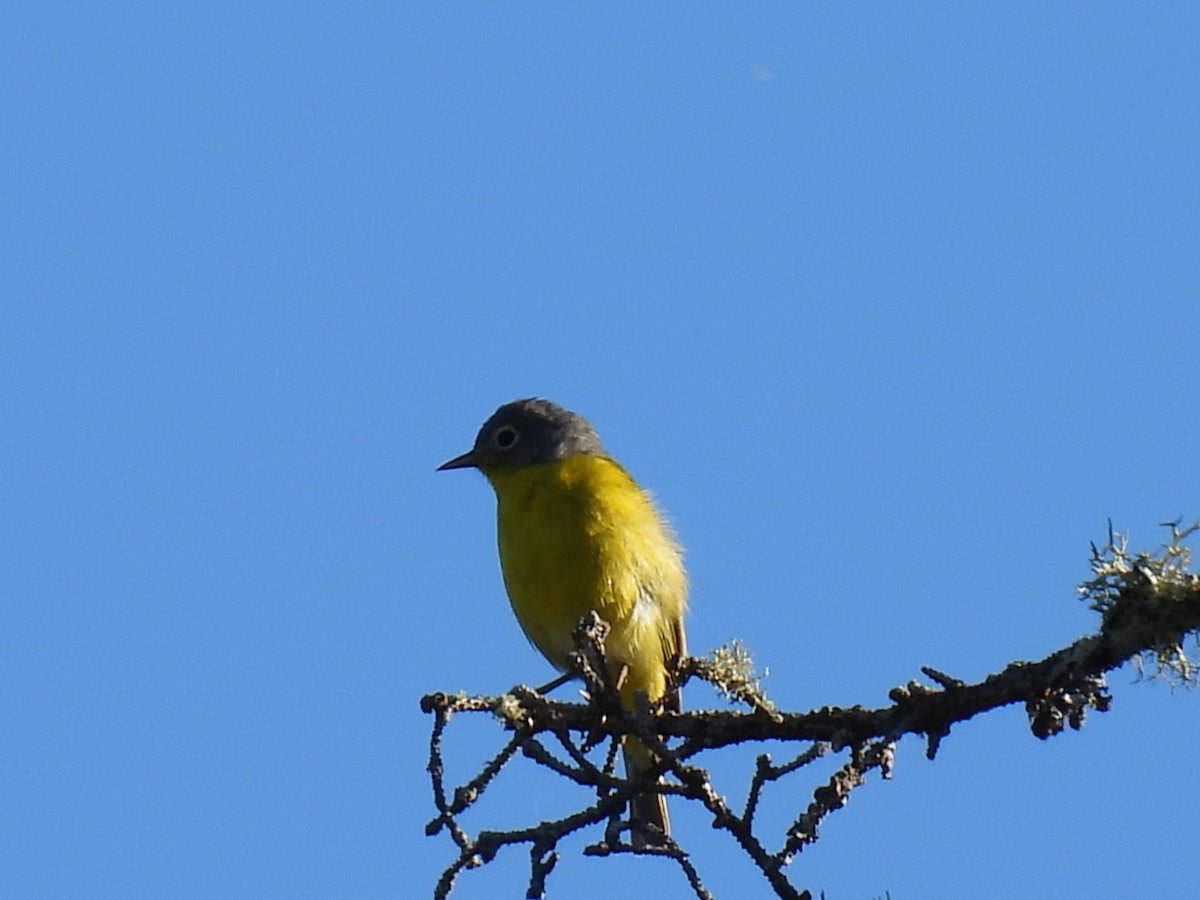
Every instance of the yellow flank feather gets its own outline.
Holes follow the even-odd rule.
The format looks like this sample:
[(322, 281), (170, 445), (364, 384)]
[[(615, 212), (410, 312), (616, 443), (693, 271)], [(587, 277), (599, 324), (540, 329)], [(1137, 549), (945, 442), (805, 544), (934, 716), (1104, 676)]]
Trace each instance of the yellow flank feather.
[(626, 666), (622, 690), (624, 705), (631, 709), (634, 691), (643, 691), (651, 701), (662, 698), (667, 686), (667, 662), (683, 651), (681, 626), (687, 590), (679, 547), (648, 496), (618, 463), (603, 456), (575, 456), (511, 470), (482, 468), (497, 494), (499, 554), (505, 585), (517, 619), (530, 641), (558, 668), (567, 669), (568, 654), (573, 651), (572, 632), (581, 617), (593, 608), (612, 628), (605, 645), (614, 674)]

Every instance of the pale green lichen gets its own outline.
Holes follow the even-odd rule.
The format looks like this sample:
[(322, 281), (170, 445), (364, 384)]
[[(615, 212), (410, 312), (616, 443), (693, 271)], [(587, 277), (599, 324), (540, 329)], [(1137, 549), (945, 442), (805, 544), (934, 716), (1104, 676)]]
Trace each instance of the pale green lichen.
[(1200, 529), (1200, 522), (1182, 529), (1177, 522), (1164, 523), (1171, 535), (1156, 552), (1132, 554), (1128, 548), (1128, 536), (1110, 531), (1106, 546), (1092, 549), (1092, 577), (1078, 587), (1079, 595), (1102, 616), (1106, 632), (1132, 635), (1152, 648), (1134, 658), (1134, 665), (1141, 677), (1162, 680), (1174, 686), (1196, 687), (1200, 682), (1200, 671), (1185, 647), (1185, 642), (1196, 643), (1196, 633), (1180, 623), (1187, 620), (1200, 592), (1200, 576), (1192, 570), (1192, 550), (1184, 542)]
[(730, 644), (718, 647), (708, 655), (698, 660), (700, 674), (711, 683), (730, 701), (744, 702), (752, 708), (772, 714), (776, 712), (776, 705), (767, 698), (760, 682), (770, 673), (765, 670), (761, 675), (755, 672), (752, 658), (746, 647), (735, 638)]

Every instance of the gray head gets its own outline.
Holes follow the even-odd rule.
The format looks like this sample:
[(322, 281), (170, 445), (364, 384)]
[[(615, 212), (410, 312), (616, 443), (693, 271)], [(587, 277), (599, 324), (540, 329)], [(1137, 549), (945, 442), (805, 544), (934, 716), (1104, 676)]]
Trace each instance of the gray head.
[(471, 450), (439, 466), (439, 470), (474, 467), (484, 471), (515, 470), (530, 465), (579, 455), (606, 456), (605, 452), (594, 429), (584, 418), (550, 401), (537, 398), (528, 398), (504, 404), (483, 424)]

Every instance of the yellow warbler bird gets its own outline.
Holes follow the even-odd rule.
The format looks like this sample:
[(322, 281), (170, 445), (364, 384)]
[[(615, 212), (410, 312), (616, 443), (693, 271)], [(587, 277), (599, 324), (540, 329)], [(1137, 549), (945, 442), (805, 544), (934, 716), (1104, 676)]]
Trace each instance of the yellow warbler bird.
[[(567, 671), (574, 646), (571, 633), (581, 618), (593, 610), (611, 626), (604, 647), (624, 708), (632, 710), (639, 690), (653, 703), (664, 698), (676, 709), (678, 696), (670, 682), (670, 669), (685, 653), (683, 625), (687, 586), (680, 545), (649, 496), (603, 448), (594, 429), (584, 418), (544, 399), (529, 398), (502, 405), (483, 425), (471, 450), (441, 465), (439, 470), (475, 467), (487, 477), (497, 496), (498, 546), (503, 579), (514, 612), (527, 638), (558, 670)], [(663, 795), (650, 793), (633, 798), (634, 844), (655, 843), (656, 833), (670, 834), (666, 806)], [(654, 763), (653, 753), (638, 740), (626, 737), (623, 746), (627, 774), (632, 780)]]

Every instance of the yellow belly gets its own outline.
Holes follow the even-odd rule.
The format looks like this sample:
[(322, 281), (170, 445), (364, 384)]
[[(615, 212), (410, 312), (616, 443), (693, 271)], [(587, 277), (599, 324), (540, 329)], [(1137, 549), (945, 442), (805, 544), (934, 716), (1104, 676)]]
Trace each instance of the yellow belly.
[(651, 700), (660, 698), (666, 689), (666, 662), (682, 650), (682, 620), (686, 599), (686, 581), (679, 547), (649, 498), (617, 463), (604, 457), (580, 456), (521, 468), (514, 472), (486, 472), (497, 494), (499, 555), (505, 584), (515, 615), (528, 638), (553, 665), (564, 670), (573, 647), (571, 632), (581, 617), (593, 609), (612, 627), (605, 647), (613, 669), (627, 668), (622, 693), (628, 701), (634, 691), (644, 691)]

